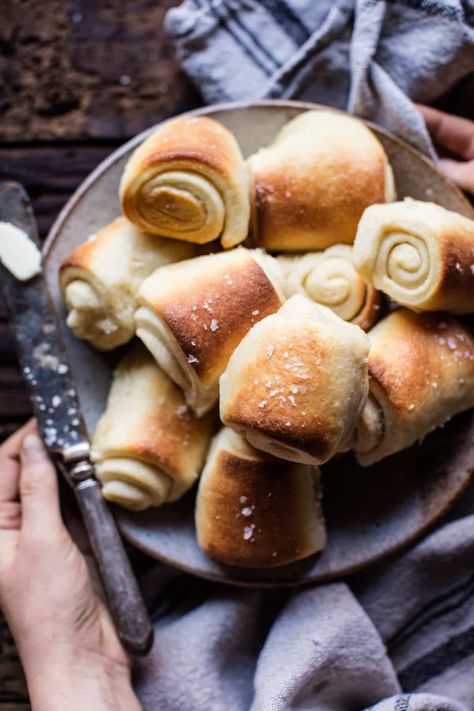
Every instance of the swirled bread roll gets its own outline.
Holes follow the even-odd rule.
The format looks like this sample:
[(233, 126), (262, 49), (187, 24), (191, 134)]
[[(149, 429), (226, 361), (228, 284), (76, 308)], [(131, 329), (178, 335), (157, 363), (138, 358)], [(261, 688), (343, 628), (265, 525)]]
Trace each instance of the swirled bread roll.
[(214, 439), (199, 485), (196, 506), (196, 527), (199, 546), (211, 557), (226, 564), (250, 567), (273, 567), (294, 562), (322, 550), (326, 541), (324, 521), (320, 501), (319, 471), (317, 467), (280, 460), (254, 449), (241, 436), (230, 429), (224, 427)]
[(312, 300), (329, 308), (341, 318), (357, 325), (367, 332), (379, 318), (382, 305), (382, 295), (375, 288), (365, 283), (356, 270), (353, 263), (352, 247), (348, 245), (334, 245), (323, 251), (296, 256), (280, 256), (278, 260), (285, 276), (285, 292), (288, 297), (297, 293), (303, 294)]
[(474, 221), (435, 204), (408, 199), (389, 205), (375, 205), (368, 208), (360, 221), (354, 246), (354, 262), (360, 274), (366, 281), (387, 294), (398, 303), (416, 311), (444, 310), (459, 314), (474, 312)]
[(102, 484), (103, 498), (132, 510), (141, 510), (176, 500), (192, 486), (200, 473), (215, 421), (211, 415), (199, 420), (186, 405), (179, 389), (159, 368), (152, 357), (141, 344), (137, 344), (120, 362), (115, 372), (105, 411), (99, 421), (94, 434), (92, 444), (92, 458), (96, 463), (96, 473)]
[(395, 199), (393, 175), (382, 145), (375, 136), (360, 120), (336, 112), (320, 111), (309, 111), (300, 114), (285, 125), (271, 145), (260, 150), (248, 159), (251, 177), (251, 218), (252, 234), (256, 244), (270, 251), (303, 251), (320, 250), (337, 243), (353, 244), (358, 222), (365, 208), (372, 204)]
[(248, 189), (248, 172), (239, 147), (234, 137), (224, 126), (210, 118), (186, 116), (168, 121), (161, 126), (134, 151), (125, 168), (120, 185), (120, 194), (123, 212), (128, 219), (147, 232), (195, 243), (206, 243), (220, 237), (223, 248), (229, 248), (243, 241), (248, 234), (250, 207)]
[(275, 259), (259, 251), (239, 248), (228, 252), (204, 256), (159, 269), (144, 282), (139, 291), (140, 307), (135, 314), (136, 332), (163, 369), (184, 391), (187, 402), (198, 414), (202, 414), (216, 403), (218, 395), (218, 381), (235, 347), (254, 324), (269, 314), (277, 311), (284, 300), (282, 288), (283, 276)]
[(133, 316), (137, 305), (136, 292), (142, 281), (159, 266), (192, 257), (194, 252), (193, 246), (160, 238), (143, 233), (124, 218), (117, 218), (72, 252), (61, 265), (59, 277), (62, 294), (69, 312), (66, 322), (77, 337), (88, 340), (99, 350), (110, 350), (130, 340), (134, 334)]
[(382, 320), (370, 331), (369, 376), (370, 394), (359, 423), (355, 431), (355, 442), (353, 446), (358, 460), (362, 465), (369, 465), (387, 456), (410, 446), (459, 412), (474, 406), (474, 342), (472, 336), (451, 316), (440, 314), (416, 314), (403, 308), (392, 313)]
[(244, 435), (253, 446), (280, 458), (304, 463), (323, 464), (346, 445), (358, 420), (368, 394), (367, 357), (369, 346), (368, 338), (360, 328), (342, 320), (330, 310), (313, 302), (301, 295), (295, 295), (288, 300), (275, 315), (269, 316), (253, 327), (234, 352), (220, 381), (220, 415), (223, 423)]

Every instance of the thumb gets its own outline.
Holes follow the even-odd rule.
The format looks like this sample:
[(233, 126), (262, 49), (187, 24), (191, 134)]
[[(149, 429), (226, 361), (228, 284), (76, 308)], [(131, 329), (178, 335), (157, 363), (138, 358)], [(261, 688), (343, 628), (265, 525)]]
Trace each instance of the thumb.
[(441, 159), (439, 162), (440, 169), (459, 186), (464, 190), (474, 194), (474, 160), (463, 162), (457, 161), (450, 159)]
[(54, 467), (46, 452), (40, 439), (36, 434), (28, 434), (23, 440), (20, 453), (21, 470), (20, 475), (20, 495), (22, 514), (22, 530), (34, 537), (44, 538), (45, 534), (57, 530), (57, 525), (62, 526), (59, 504), (57, 479)]

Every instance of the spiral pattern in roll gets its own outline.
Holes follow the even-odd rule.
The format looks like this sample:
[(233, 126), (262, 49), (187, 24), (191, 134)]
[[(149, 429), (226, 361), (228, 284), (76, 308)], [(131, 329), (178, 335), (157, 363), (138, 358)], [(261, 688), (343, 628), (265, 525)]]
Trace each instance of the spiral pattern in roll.
[(233, 135), (222, 125), (212, 119), (201, 116), (179, 118), (166, 122), (134, 151), (125, 168), (120, 185), (120, 195), (124, 214), (140, 228), (153, 234), (196, 243), (207, 243), (220, 237), (223, 248), (229, 248), (243, 241), (248, 234), (250, 209), (248, 190), (248, 173), (239, 147)]
[(429, 311), (444, 310), (456, 313), (469, 313), (474, 311), (474, 221), (435, 204), (407, 199), (390, 205), (375, 205), (367, 208), (360, 221), (354, 246), (354, 264), (364, 280), (389, 295), (394, 301), (415, 311)]
[(92, 458), (96, 465), (96, 473), (102, 484), (103, 498), (132, 510), (141, 510), (175, 500), (190, 488), (200, 473), (214, 425), (214, 418), (209, 416), (200, 420), (189, 410), (180, 391), (158, 367), (152, 357), (141, 344), (137, 344), (120, 362), (115, 372), (105, 411), (99, 421), (92, 442)]
[(136, 306), (136, 291), (144, 280), (158, 267), (193, 256), (195, 248), (191, 245), (158, 238), (144, 233), (121, 216), (101, 229), (94, 236), (74, 250), (62, 263), (59, 274), (61, 291), (68, 310), (67, 324), (78, 338), (87, 340), (100, 350), (110, 350), (129, 341), (133, 337), (135, 330), (133, 317)]
[(288, 297), (301, 292), (313, 301), (329, 308), (341, 318), (360, 326), (364, 331), (370, 329), (379, 318), (382, 304), (382, 296), (377, 290), (363, 281), (353, 265), (352, 247), (348, 245), (335, 245), (321, 252), (311, 253), (302, 256), (278, 257), (285, 275), (286, 291)]

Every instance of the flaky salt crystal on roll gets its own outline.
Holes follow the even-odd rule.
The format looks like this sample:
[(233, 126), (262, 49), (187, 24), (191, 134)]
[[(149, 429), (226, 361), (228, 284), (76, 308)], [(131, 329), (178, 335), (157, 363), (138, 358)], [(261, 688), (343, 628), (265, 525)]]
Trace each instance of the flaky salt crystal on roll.
[(202, 244), (220, 238), (223, 248), (229, 248), (243, 241), (248, 233), (250, 208), (248, 192), (248, 172), (239, 147), (234, 137), (224, 126), (210, 118), (186, 116), (165, 122), (134, 151), (125, 168), (120, 185), (120, 195), (123, 211), (128, 219), (145, 231), (171, 238)]
[(199, 475), (214, 427), (214, 418), (209, 415), (199, 420), (186, 405), (179, 389), (158, 367), (152, 357), (141, 344), (137, 344), (120, 362), (115, 372), (105, 411), (99, 421), (92, 442), (92, 456), (102, 488), (104, 498), (125, 508), (133, 510), (142, 510), (178, 499), (191, 487)]
[(137, 306), (136, 293), (143, 280), (160, 266), (192, 257), (194, 253), (194, 246), (168, 240), (144, 233), (121, 216), (102, 228), (86, 242), (74, 249), (62, 263), (59, 274), (61, 291), (68, 310), (67, 324), (78, 338), (87, 340), (100, 350), (110, 350), (129, 341), (133, 336), (135, 330), (133, 316)]
[(294, 562), (322, 550), (326, 540), (324, 520), (321, 508), (320, 475), (317, 467), (280, 460), (255, 449), (240, 435), (228, 428), (223, 428), (213, 441), (199, 485), (196, 503), (196, 530), (200, 547), (212, 558), (226, 564), (256, 568), (273, 567)]
[(360, 221), (354, 246), (354, 263), (364, 280), (387, 294), (396, 302), (416, 311), (428, 311), (443, 310), (461, 314), (474, 312), (474, 221), (436, 204), (408, 199), (388, 205), (375, 205), (367, 208)]
[(368, 389), (367, 358), (369, 347), (368, 338), (359, 327), (345, 322), (328, 309), (312, 302), (304, 296), (295, 295), (286, 302), (277, 313), (264, 319), (253, 327), (234, 352), (220, 381), (220, 413), (223, 423), (240, 433), (255, 447), (278, 457), (303, 463), (322, 464), (346, 446), (367, 398)]
[(225, 369), (232, 352), (252, 326), (266, 316), (278, 310), (284, 300), (282, 273), (276, 260), (262, 251), (239, 248), (226, 252), (204, 256), (159, 269), (142, 284), (138, 296), (141, 305), (135, 314), (136, 332), (165, 372), (183, 389), (187, 401), (197, 414), (203, 414), (217, 402), (219, 377)]
[(470, 333), (458, 322), (447, 314), (417, 314), (401, 308), (387, 316), (370, 331), (369, 376), (370, 391), (368, 400), (356, 429), (354, 449), (359, 463), (369, 465), (389, 455), (407, 448), (458, 413), (474, 406), (474, 342)]

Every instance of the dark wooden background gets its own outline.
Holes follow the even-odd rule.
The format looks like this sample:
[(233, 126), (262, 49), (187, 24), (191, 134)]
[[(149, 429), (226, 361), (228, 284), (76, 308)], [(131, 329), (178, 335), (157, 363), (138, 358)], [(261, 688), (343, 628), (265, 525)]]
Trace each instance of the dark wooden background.
[[(32, 199), (43, 239), (62, 206), (88, 173), (116, 147), (135, 134), (166, 117), (200, 105), (200, 96), (180, 71), (173, 57), (173, 49), (163, 30), (163, 19), (167, 10), (180, 0), (0, 0), (0, 179), (13, 179), (24, 183)], [(0, 442), (30, 416), (30, 407), (17, 366), (13, 339), (9, 330), (3, 305), (0, 300)], [(26, 690), (13, 644), (4, 624), (0, 621), (0, 711), (27, 709)], [(439, 100), (438, 105), (459, 114), (474, 117), (474, 75)]]
[[(179, 0), (0, 0), (0, 179), (17, 180), (24, 184), (32, 198), (41, 236), (45, 237), (54, 219), (71, 194), (94, 167), (119, 145), (138, 132), (169, 116), (202, 104), (198, 93), (180, 71), (173, 57), (172, 47), (163, 30), (165, 11)], [(0, 441), (31, 416), (30, 406), (17, 365), (14, 342), (8, 326), (4, 306), (0, 300)], [(0, 619), (0, 710), (18, 711), (28, 708), (26, 690), (17, 655), (4, 623)]]
[[(2, 0), (0, 4), (0, 179), (14, 179), (24, 184), (32, 199), (43, 239), (60, 209), (87, 174), (116, 147), (135, 134), (166, 117), (200, 105), (200, 97), (180, 71), (174, 58), (172, 47), (163, 30), (163, 19), (166, 12), (178, 0), (76, 0), (72, 2), (57, 0)], [(4, 307), (0, 303), (0, 440), (30, 416), (30, 407), (16, 363), (14, 343), (7, 324)]]

